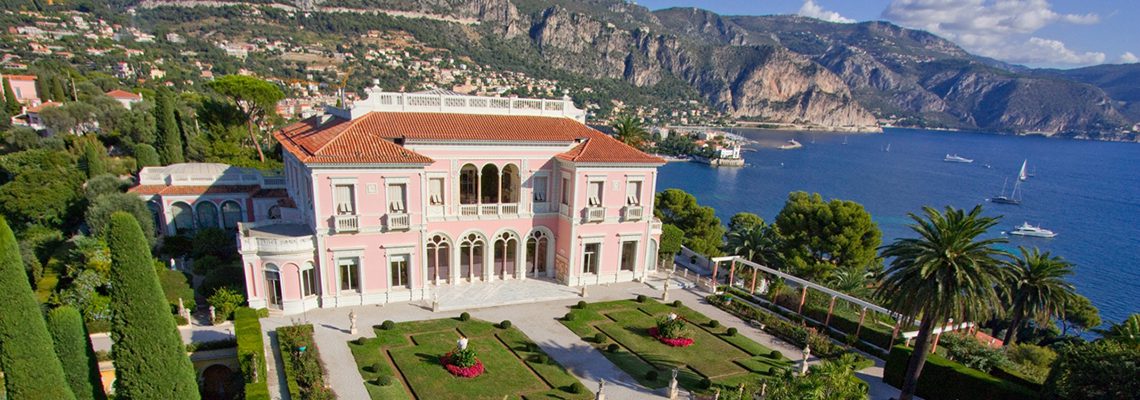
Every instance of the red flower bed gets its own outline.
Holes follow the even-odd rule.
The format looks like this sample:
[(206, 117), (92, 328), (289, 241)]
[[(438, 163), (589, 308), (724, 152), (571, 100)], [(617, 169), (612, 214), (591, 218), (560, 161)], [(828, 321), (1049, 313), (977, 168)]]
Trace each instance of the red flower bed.
[(482, 374), (485, 370), (482, 362), (477, 359), (474, 365), (467, 367), (462, 367), (451, 363), (451, 359), (452, 353), (449, 352), (440, 358), (440, 361), (451, 374), (458, 377), (467, 378), (473, 378)]
[(657, 339), (661, 342), (674, 347), (686, 347), (692, 345), (694, 342), (694, 340), (690, 338), (669, 338), (658, 335), (658, 329), (655, 327), (650, 327), (648, 331), (650, 335)]

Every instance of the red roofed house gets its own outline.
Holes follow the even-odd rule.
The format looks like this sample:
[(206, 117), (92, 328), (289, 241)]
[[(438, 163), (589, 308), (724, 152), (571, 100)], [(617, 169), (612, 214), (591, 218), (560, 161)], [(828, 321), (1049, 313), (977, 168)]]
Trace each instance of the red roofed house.
[(116, 89), (106, 93), (106, 95), (120, 102), (126, 109), (131, 109), (134, 104), (142, 101), (143, 99), (140, 94), (133, 93), (118, 89)]
[[(39, 105), (41, 101), (38, 95), (36, 84), (37, 77), (34, 75), (0, 75), (4, 79), (8, 80), (15, 95), (17, 101), (28, 106), (34, 106)], [(1, 98), (4, 93), (0, 93)]]
[(297, 208), (273, 207), (281, 197), (260, 201), (255, 194), (275, 187), (257, 173), (234, 172), (246, 185), (191, 177), (160, 180), (147, 167), (135, 192), (157, 196), (166, 232), (210, 226), (237, 227), (250, 307), (297, 313), (311, 309), (428, 299), (455, 285), (481, 285), (496, 281), (538, 279), (572, 287), (643, 279), (655, 266), (661, 223), (652, 218), (657, 168), (665, 163), (584, 125), (585, 112), (574, 107), (569, 98), (558, 100), (477, 97), (444, 93), (386, 93), (374, 88), (350, 110), (330, 108), (328, 113), (290, 125), (275, 133), (284, 153), (284, 195)]

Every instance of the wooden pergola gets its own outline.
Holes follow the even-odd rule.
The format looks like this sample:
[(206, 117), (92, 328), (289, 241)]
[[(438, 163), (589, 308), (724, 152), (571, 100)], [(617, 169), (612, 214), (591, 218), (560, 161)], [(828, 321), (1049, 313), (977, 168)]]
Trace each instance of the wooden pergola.
[(754, 295), (757, 287), (757, 276), (763, 273), (784, 279), (800, 288), (800, 300), (795, 313), (802, 315), (809, 288), (831, 297), (826, 319), (821, 323), (830, 329), (830, 322), (837, 300), (841, 300), (852, 304), (861, 309), (858, 325), (854, 335), (859, 336), (868, 311), (879, 313), (890, 317), (895, 320), (892, 335), (891, 344), (892, 346), (899, 333), (904, 316), (873, 303), (829, 288), (802, 278), (759, 264), (750, 261), (739, 256), (724, 256), (709, 259), (711, 266), (711, 287), (715, 289), (719, 283), (718, 268), (721, 262), (729, 262), (729, 271), (726, 284), (731, 287), (735, 287), (735, 277), (737, 268), (750, 268), (752, 272), (749, 292)]

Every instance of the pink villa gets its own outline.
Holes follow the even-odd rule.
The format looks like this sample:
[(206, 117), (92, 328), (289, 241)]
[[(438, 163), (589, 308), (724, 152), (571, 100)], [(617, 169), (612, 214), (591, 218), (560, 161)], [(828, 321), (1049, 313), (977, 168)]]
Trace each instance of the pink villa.
[(576, 108), (568, 97), (558, 100), (478, 97), (446, 93), (386, 93), (374, 88), (350, 109), (329, 108), (325, 113), (274, 132), (283, 149), (284, 173), (278, 177), (218, 164), (188, 164), (146, 168), (133, 192), (150, 201), (161, 234), (170, 234), (207, 227), (233, 228), (239, 242), (250, 306), (293, 314), (312, 309), (430, 299), (434, 291), (456, 285), (476, 285), (505, 280), (539, 279), (575, 287), (642, 279), (655, 268), (661, 224), (652, 217), (657, 169), (665, 160), (642, 152), (585, 125), (585, 111)]
[[(8, 80), (17, 101), (29, 107), (40, 105), (40, 100), (36, 86), (37, 77), (34, 75), (0, 75), (0, 79), (4, 79)], [(0, 91), (0, 99), (4, 96)]]

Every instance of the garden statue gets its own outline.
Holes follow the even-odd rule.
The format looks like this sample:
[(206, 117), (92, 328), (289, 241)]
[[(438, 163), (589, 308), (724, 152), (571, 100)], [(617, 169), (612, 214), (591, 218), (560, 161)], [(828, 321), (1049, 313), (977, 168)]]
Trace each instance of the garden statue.
[(466, 350), (468, 345), (468, 340), (465, 336), (461, 336), (459, 340), (457, 342), (457, 349), (463, 351), (461, 350)]
[(810, 345), (805, 345), (802, 354), (803, 358), (802, 361), (800, 374), (805, 376), (808, 371), (808, 359), (810, 355)]
[(211, 324), (211, 325), (215, 324), (216, 320), (216, 312), (215, 307), (211, 305), (209, 308), (209, 316)]
[(357, 318), (356, 314), (353, 309), (349, 314), (349, 319), (350, 325), (349, 330), (350, 335), (357, 335)]
[(678, 318), (677, 314), (671, 312), (671, 313), (668, 314), (668, 318), (670, 321), (675, 320)]
[(664, 288), (662, 296), (662, 301), (667, 303), (668, 299), (668, 294), (670, 282), (672, 279), (673, 275), (673, 271), (670, 271), (664, 283)]
[(678, 396), (678, 383), (677, 379), (678, 373), (678, 368), (672, 369), (672, 374), (671, 379), (669, 383), (668, 390), (668, 398), (672, 400)]

